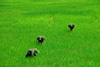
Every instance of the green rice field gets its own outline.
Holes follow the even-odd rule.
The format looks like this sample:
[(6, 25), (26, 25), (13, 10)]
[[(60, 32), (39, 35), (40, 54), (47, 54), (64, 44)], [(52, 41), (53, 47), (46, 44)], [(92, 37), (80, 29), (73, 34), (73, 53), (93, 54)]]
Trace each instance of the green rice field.
[[(65, 0), (0, 0), (0, 67), (100, 67), (100, 0), (73, 0), (69, 1)], [(38, 56), (34, 57), (29, 57), (25, 58), (26, 55), (28, 50), (32, 48), (36, 48), (41, 52), (36, 54)], [(43, 43), (44, 44), (38, 44), (37, 37), (40, 36), (45, 36), (46, 38)], [(75, 28), (71, 32), (70, 29), (68, 26), (70, 24), (75, 24)]]

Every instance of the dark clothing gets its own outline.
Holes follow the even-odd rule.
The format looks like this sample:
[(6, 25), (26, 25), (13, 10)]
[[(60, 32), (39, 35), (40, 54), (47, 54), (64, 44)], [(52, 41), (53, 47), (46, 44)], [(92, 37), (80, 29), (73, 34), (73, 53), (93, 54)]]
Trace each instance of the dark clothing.
[(75, 25), (72, 24), (67, 26), (70, 27), (71, 32), (75, 26)]
[(44, 39), (42, 37), (38, 37), (38, 39), (37, 37), (38, 43), (43, 43)]
[(32, 56), (32, 51), (28, 51), (27, 56), (26, 54), (26, 58), (28, 56)]
[(36, 56), (36, 53), (38, 53), (38, 51), (34, 49), (29, 49), (31, 50), (28, 50), (26, 57), (31, 56)]

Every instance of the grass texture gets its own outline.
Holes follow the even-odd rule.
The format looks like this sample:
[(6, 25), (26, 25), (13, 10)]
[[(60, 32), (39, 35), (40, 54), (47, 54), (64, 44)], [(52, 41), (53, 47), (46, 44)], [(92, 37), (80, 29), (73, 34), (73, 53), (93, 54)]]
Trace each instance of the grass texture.
[[(100, 3), (99, 5), (100, 1), (98, 0), (73, 0), (69, 1), (63, 0), (15, 0), (17, 1), (9, 0), (2, 0), (4, 1), (0, 1), (0, 67), (99, 67), (100, 65)], [(30, 48), (36, 48), (41, 52), (39, 53), (38, 53), (36, 57), (31, 57), (25, 58), (25, 56), (27, 52), (28, 49), (32, 49)], [(38, 45), (36, 40), (38, 36), (44, 36), (47, 38), (46, 39), (42, 45)], [(70, 25), (71, 23), (76, 25), (72, 32), (68, 27), (69, 23)]]

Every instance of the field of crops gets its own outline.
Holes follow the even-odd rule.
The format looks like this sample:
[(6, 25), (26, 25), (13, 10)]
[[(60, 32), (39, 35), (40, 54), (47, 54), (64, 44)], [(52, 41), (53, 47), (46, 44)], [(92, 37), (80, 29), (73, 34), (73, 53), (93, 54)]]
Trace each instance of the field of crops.
[[(99, 67), (100, 65), (100, 1), (98, 0), (73, 0), (69, 1), (63, 0), (15, 0), (17, 1), (9, 0), (3, 0), (1, 1), (0, 2), (0, 67)], [(25, 57), (29, 48), (30, 49), (32, 48), (36, 48), (41, 52), (39, 53), (38, 53), (36, 57), (29, 57), (25, 58)], [(37, 39), (38, 36), (45, 36), (46, 38), (42, 45), (40, 44), (38, 44)], [(70, 24), (75, 24), (75, 28), (71, 32), (70, 29), (68, 26)]]

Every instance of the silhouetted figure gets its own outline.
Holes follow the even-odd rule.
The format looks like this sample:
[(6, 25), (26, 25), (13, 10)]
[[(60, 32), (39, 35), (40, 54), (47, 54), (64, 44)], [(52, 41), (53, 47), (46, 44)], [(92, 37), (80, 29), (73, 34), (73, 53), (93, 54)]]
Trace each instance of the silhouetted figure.
[(30, 56), (28, 57), (35, 56), (37, 55), (35, 54), (40, 52), (35, 48), (33, 49), (29, 49), (26, 56), (26, 57)]
[(45, 39), (45, 37), (43, 36), (38, 36), (37, 40), (39, 41), (37, 42), (42, 44)]
[(71, 32), (75, 26), (74, 24), (71, 24), (67, 26), (70, 27)]

